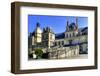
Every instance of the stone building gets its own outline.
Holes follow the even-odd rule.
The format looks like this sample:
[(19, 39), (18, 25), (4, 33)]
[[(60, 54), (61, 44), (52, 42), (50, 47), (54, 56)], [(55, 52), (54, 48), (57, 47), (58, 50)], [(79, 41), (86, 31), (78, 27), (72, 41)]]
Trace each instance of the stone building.
[(67, 23), (65, 32), (60, 33), (55, 35), (55, 39), (54, 46), (64, 47), (66, 45), (71, 45), (69, 46), (76, 44), (79, 46), (81, 53), (82, 51), (87, 52), (87, 47), (88, 33), (88, 28), (86, 27), (82, 28), (78, 28), (78, 20), (76, 17), (76, 21), (74, 24), (74, 22), (70, 24), (69, 24), (68, 20)]
[(40, 27), (40, 25), (37, 21), (36, 28), (32, 33), (31, 33), (29, 37), (30, 37), (30, 40), (33, 41), (28, 43), (33, 47), (31, 48), (38, 47), (42, 47), (42, 31)]
[(67, 25), (65, 26), (66, 30), (63, 31), (65, 32), (59, 33), (54, 33), (52, 29), (49, 27), (47, 27), (43, 28), (43, 31), (40, 27), (40, 25), (38, 22), (36, 25), (36, 30), (35, 28), (34, 32), (31, 33), (28, 38), (30, 39), (28, 39), (29, 45), (28, 43), (29, 48), (32, 48), (32, 52), (34, 48), (42, 48), (44, 53), (50, 53), (48, 54), (50, 59), (60, 58), (64, 58), (68, 57), (67, 58), (72, 56), (76, 56), (80, 54), (87, 53), (88, 53), (88, 48), (87, 50), (88, 44), (88, 29), (87, 27), (81, 28), (77, 27), (79, 26), (78, 23), (78, 18), (76, 18), (76, 22), (70, 23), (70, 25), (68, 20), (66, 23)]
[(55, 34), (51, 28), (49, 27), (47, 27), (43, 29), (42, 38), (42, 44), (44, 48), (46, 47), (47, 48), (51, 48), (49, 47), (53, 46), (53, 44), (55, 40)]
[(58, 59), (69, 58), (74, 56), (78, 56), (79, 54), (79, 46), (77, 45), (70, 45), (70, 48), (69, 45), (67, 45), (63, 47), (52, 48), (49, 53), (49, 59)]

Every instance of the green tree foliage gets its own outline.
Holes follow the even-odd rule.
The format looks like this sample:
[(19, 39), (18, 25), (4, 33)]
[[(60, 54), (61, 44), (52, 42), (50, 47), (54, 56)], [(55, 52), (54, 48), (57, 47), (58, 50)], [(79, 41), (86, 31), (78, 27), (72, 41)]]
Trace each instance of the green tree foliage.
[(43, 53), (42, 49), (38, 48), (40, 49), (35, 49), (35, 53), (37, 57), (38, 58), (42, 58)]

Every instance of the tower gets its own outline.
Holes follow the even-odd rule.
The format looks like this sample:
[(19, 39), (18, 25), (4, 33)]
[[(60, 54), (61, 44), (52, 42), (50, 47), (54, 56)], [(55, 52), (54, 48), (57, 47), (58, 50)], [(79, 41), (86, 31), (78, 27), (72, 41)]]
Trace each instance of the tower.
[(38, 21), (36, 24), (36, 27), (34, 39), (35, 43), (41, 43), (42, 41), (42, 31), (40, 27), (40, 23)]
[(55, 39), (55, 35), (51, 28), (49, 27), (47, 27), (43, 29), (42, 38), (42, 43), (44, 47), (51, 48), (49, 47), (53, 46), (54, 41)]

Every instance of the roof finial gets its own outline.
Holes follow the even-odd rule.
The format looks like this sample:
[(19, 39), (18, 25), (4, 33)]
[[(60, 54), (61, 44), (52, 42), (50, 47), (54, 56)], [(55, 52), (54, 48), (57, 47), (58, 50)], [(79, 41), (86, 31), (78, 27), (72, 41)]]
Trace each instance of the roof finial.
[(76, 17), (76, 30), (78, 30), (78, 17)]
[(40, 27), (40, 23), (38, 21), (36, 24), (37, 27)]
[(69, 29), (69, 22), (67, 18), (67, 22), (66, 31), (70, 30)]
[(76, 17), (76, 26), (78, 26), (78, 17)]
[(69, 25), (69, 21), (67, 21), (67, 27)]

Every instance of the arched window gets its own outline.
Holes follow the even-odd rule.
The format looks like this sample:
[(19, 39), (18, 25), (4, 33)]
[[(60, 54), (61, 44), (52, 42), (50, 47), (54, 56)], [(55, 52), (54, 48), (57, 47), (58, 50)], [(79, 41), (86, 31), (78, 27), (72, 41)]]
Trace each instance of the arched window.
[(60, 46), (60, 41), (58, 43)]
[(66, 34), (66, 38), (68, 38), (68, 34)]

